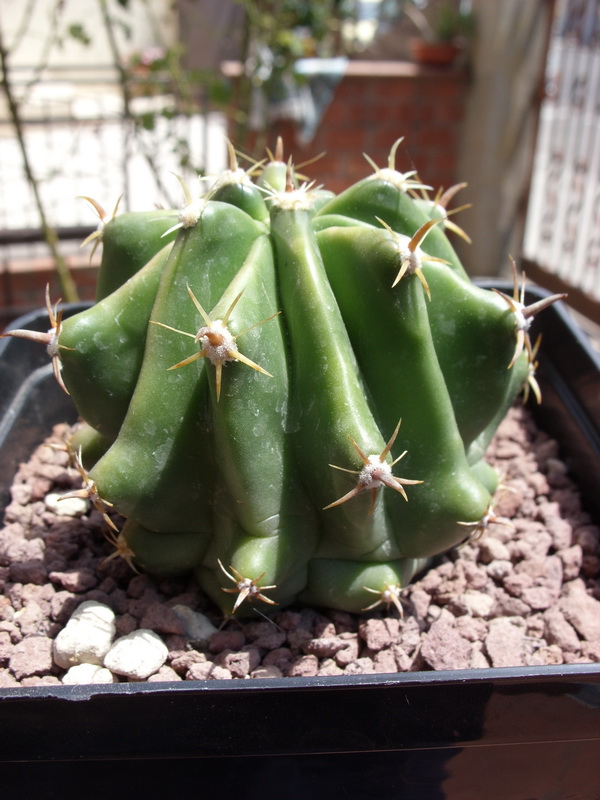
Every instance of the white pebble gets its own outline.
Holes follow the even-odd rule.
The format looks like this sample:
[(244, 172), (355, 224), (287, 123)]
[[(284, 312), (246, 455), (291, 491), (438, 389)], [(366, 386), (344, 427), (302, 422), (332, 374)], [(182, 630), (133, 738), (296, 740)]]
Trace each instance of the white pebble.
[(104, 657), (111, 647), (115, 634), (115, 614), (107, 605), (94, 601), (85, 601), (75, 610), (66, 626), (58, 634), (53, 643), (53, 655), (55, 663), (59, 666), (66, 669), (74, 665), (84, 663), (102, 666)]
[(144, 680), (161, 668), (167, 659), (168, 649), (160, 637), (150, 629), (139, 629), (116, 640), (104, 658), (104, 666), (118, 675), (123, 675), (134, 680)]
[(86, 513), (90, 507), (90, 502), (85, 498), (73, 497), (61, 499), (64, 496), (56, 493), (50, 493), (45, 498), (44, 502), (47, 509), (60, 516), (79, 517)]
[(182, 622), (185, 628), (185, 634), (192, 641), (200, 643), (207, 643), (211, 636), (218, 630), (204, 614), (195, 611), (184, 605), (174, 605), (172, 610)]
[(511, 561), (507, 559), (495, 559), (487, 565), (486, 570), (489, 576), (495, 580), (501, 580), (513, 571), (514, 567)]
[(496, 600), (491, 596), (482, 592), (474, 590), (466, 590), (461, 596), (461, 600), (468, 612), (475, 617), (486, 617), (490, 612)]
[(479, 555), (480, 559), (485, 565), (495, 560), (502, 560), (500, 561), (510, 560), (510, 552), (506, 545), (498, 539), (489, 535), (479, 543)]
[[(276, 665), (268, 665), (266, 666), (260, 666), (251, 672), (249, 677), (257, 679), (276, 678), (282, 678), (282, 671)], [(341, 675), (342, 669), (336, 668)]]
[(118, 679), (106, 668), (94, 664), (82, 663), (70, 668), (65, 674), (62, 679), (62, 683), (66, 685), (110, 684), (118, 682)]

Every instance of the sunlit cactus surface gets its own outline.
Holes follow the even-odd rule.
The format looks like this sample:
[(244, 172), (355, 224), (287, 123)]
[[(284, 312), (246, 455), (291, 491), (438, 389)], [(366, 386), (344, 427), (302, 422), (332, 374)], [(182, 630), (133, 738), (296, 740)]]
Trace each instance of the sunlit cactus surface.
[(463, 234), (447, 209), (460, 185), (432, 195), (415, 174), (397, 170), (395, 143), (386, 166), (366, 165), (366, 177), (337, 196), (298, 174), (283, 156), (280, 143), (267, 162), (242, 170), (231, 148), (229, 168), (202, 194), (195, 195), (182, 181), (184, 208), (108, 215), (92, 200), (101, 224), (91, 239), (103, 248), (96, 305), (66, 320), (47, 298), (51, 321), (49, 333), (9, 332), (45, 343), (60, 384), (69, 392), (84, 423), (69, 445), (83, 480), (82, 492), (104, 514), (116, 552), (134, 568), (162, 576), (190, 572), (226, 615), (268, 611), (295, 601), (355, 612), (399, 603), (402, 590), (429, 558), (483, 532), (494, 516), (493, 496), (499, 479), (485, 461), (485, 451), (499, 423), (520, 393), (540, 395), (534, 373), (538, 348), (528, 335), (532, 317), (556, 297), (527, 306), (516, 278), (513, 296), (477, 287), (467, 276), (448, 238)]

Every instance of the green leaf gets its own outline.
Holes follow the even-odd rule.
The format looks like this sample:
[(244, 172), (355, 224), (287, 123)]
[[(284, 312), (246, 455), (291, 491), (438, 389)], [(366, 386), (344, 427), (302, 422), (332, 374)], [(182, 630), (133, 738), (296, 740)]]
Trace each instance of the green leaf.
[(139, 124), (146, 130), (150, 131), (154, 130), (156, 124), (156, 120), (154, 112), (147, 112), (139, 115), (138, 118)]
[(74, 23), (68, 26), (68, 32), (69, 36), (80, 43), (85, 46), (89, 46), (91, 43), (91, 39), (87, 32), (82, 24), (78, 23)]

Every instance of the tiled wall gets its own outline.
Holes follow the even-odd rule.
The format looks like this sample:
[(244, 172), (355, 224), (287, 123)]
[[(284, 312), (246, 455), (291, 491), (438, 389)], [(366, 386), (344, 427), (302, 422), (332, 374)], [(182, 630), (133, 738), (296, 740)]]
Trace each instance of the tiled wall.
[(398, 151), (396, 166), (401, 172), (417, 169), (423, 181), (436, 188), (442, 185), (446, 188), (459, 181), (456, 171), (468, 78), (465, 70), (424, 68), (405, 62), (383, 62), (351, 61), (324, 116), (314, 139), (303, 148), (295, 141), (293, 127), (288, 123), (276, 123), (269, 132), (268, 145), (273, 148), (277, 135), (283, 135), (287, 151), (297, 163), (325, 151), (325, 155), (316, 165), (305, 168), (307, 174), (336, 193), (372, 171), (362, 154), (366, 153), (380, 166), (386, 166), (390, 147), (400, 137), (405, 137)]

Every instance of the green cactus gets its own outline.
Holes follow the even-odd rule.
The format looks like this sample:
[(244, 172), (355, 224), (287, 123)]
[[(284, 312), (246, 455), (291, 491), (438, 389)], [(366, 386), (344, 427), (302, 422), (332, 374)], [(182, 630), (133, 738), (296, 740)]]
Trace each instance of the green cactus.
[(232, 150), (230, 167), (204, 197), (193, 197), (184, 185), (184, 210), (114, 215), (111, 219), (93, 202), (102, 224), (93, 238), (104, 243), (97, 305), (66, 320), (47, 300), (52, 326), (48, 333), (8, 332), (45, 343), (58, 377), (87, 423), (71, 443), (87, 494), (106, 517), (112, 508), (126, 519), (122, 529), (110, 534), (117, 551), (133, 566), (162, 576), (193, 571), (199, 583), (225, 613), (245, 613), (297, 601), (356, 612), (398, 602), (402, 589), (429, 558), (458, 544), (493, 521), (493, 494), (498, 479), (484, 461), (485, 449), (504, 414), (523, 388), (540, 396), (533, 370), (537, 353), (527, 334), (533, 315), (559, 297), (554, 296), (527, 308), (517, 286), (513, 298), (480, 288), (469, 280), (446, 234), (461, 231), (449, 220), (446, 206), (459, 186), (430, 202), (415, 173), (402, 174), (395, 167), (397, 142), (386, 165), (337, 196), (299, 180), (279, 149), (269, 163), (245, 172), (238, 167)]

